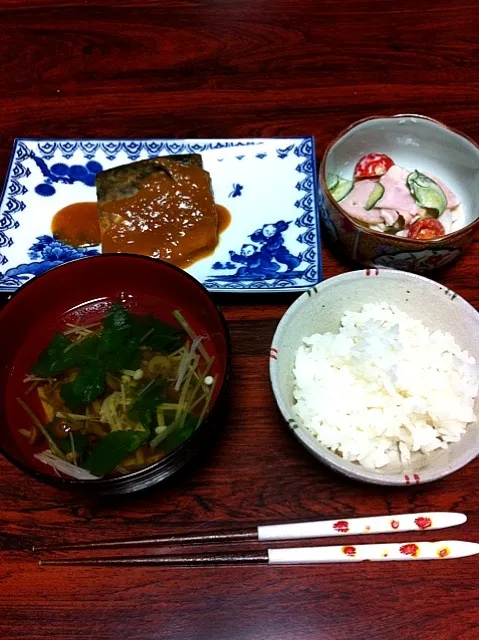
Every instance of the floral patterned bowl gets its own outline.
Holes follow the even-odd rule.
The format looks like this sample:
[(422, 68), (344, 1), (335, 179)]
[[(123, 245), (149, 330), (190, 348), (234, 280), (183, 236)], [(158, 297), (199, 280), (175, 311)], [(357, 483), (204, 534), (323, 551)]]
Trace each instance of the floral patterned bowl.
[[(431, 118), (417, 115), (398, 115), (390, 117), (375, 116), (356, 122), (337, 136), (327, 147), (320, 169), (321, 203), (320, 210), (323, 223), (331, 239), (352, 259), (366, 266), (391, 268), (420, 273), (441, 267), (457, 258), (471, 242), (479, 225), (479, 146), (466, 136)], [(341, 209), (332, 196), (326, 184), (326, 175), (333, 173), (349, 178), (358, 159), (364, 155), (373, 152), (387, 153), (400, 165), (409, 168), (427, 171), (441, 178), (460, 198), (465, 212), (466, 226), (435, 241), (401, 238), (363, 227)]]

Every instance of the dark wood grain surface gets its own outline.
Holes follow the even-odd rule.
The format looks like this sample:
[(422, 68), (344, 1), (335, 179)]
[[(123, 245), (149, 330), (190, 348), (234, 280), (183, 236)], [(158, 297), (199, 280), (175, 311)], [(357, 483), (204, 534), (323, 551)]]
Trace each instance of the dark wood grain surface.
[[(129, 499), (96, 501), (73, 496), (33, 482), (4, 460), (0, 460), (0, 640), (40, 640), (80, 638), (99, 640), (354, 640), (479, 639), (478, 558), (447, 562), (305, 567), (243, 567), (196, 569), (39, 568), (24, 547), (32, 544), (187, 531), (315, 518), (390, 513), (415, 510), (461, 510), (469, 515), (467, 526), (446, 535), (479, 542), (478, 462), (433, 485), (394, 489), (356, 484), (330, 472), (307, 454), (286, 430), (275, 406), (268, 379), (268, 347), (278, 320), (293, 299), (264, 295), (255, 298), (223, 297), (219, 300), (231, 328), (234, 354), (229, 418), (205, 457), (169, 485)], [(476, 0), (404, 0), (400, 2), (341, 0), (1, 0), (0, 5), (0, 172), (5, 173), (14, 137), (187, 137), (315, 135), (319, 160), (327, 142), (349, 122), (368, 115), (414, 112), (436, 117), (479, 140), (479, 5)], [(479, 308), (479, 246), (477, 241), (460, 262), (436, 276)], [(324, 277), (352, 268), (324, 248)]]

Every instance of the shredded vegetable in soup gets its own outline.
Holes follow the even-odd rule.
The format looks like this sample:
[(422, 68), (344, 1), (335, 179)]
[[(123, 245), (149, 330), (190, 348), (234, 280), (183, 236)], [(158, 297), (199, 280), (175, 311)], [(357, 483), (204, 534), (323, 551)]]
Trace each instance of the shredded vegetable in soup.
[[(30, 445), (42, 443), (46, 448), (34, 456), (41, 462), (54, 468), (55, 472), (80, 479), (95, 479), (108, 475), (126, 474), (155, 463), (190, 437), (207, 415), (217, 378), (210, 374), (214, 359), (208, 355), (201, 336), (197, 336), (178, 310), (174, 312), (172, 320), (177, 326), (170, 325), (150, 316), (134, 316), (119, 304), (115, 304), (101, 323), (89, 325), (69, 325), (65, 331), (56, 333), (49, 345), (41, 354), (25, 380), (30, 386), (25, 399), (16, 399), (31, 418), (32, 428), (20, 430)], [(45, 416), (37, 416), (25, 400), (34, 392), (38, 395)]]

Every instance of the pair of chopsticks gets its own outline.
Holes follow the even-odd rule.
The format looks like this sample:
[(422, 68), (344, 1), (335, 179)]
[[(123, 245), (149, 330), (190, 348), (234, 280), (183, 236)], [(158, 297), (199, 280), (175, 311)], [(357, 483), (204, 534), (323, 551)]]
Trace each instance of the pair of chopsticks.
[[(145, 556), (80, 557), (39, 560), (41, 565), (136, 566), (199, 566), (233, 564), (307, 564), (372, 561), (391, 561), (449, 559), (458, 558), (479, 554), (479, 544), (465, 541), (450, 540), (446, 541), (352, 545), (267, 549), (255, 551), (213, 552)], [(110, 549), (167, 545), (222, 544), (251, 541), (264, 542), (359, 535), (437, 530), (460, 525), (467, 521), (465, 514), (448, 512), (431, 512), (419, 514), (406, 514), (262, 526), (200, 534), (174, 534), (158, 537), (110, 540), (89, 543), (67, 544), (50, 547), (33, 547), (34, 551), (48, 552), (93, 549)]]

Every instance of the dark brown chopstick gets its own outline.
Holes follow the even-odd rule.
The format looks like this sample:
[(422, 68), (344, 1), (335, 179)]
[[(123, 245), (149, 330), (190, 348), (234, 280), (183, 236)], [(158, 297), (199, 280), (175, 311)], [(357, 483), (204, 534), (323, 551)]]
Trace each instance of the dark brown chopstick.
[(472, 556), (479, 554), (479, 543), (461, 540), (418, 541), (416, 542), (391, 542), (379, 544), (321, 546), (311, 547), (276, 548), (259, 551), (203, 553), (134, 557), (125, 557), (56, 559), (40, 561), (39, 565), (137, 566), (193, 566), (248, 565), (294, 565), (305, 564), (314, 565), (336, 563), (410, 561), (414, 562), (426, 560), (444, 561)]
[(155, 537), (98, 541), (87, 543), (79, 543), (63, 544), (51, 546), (33, 546), (31, 550), (36, 551), (48, 552), (68, 550), (77, 550), (103, 548), (142, 547), (161, 545), (163, 546), (176, 545), (228, 543), (240, 542), (258, 540), (258, 531), (256, 527), (252, 527), (235, 530), (225, 530), (199, 534), (171, 534), (159, 537)]
[(176, 566), (196, 566), (233, 564), (268, 564), (269, 558), (267, 549), (260, 551), (249, 551), (237, 553), (228, 552), (166, 555), (131, 557), (79, 558), (40, 560), (39, 565), (53, 565), (114, 566), (142, 566), (146, 565), (155, 566), (163, 565)]

